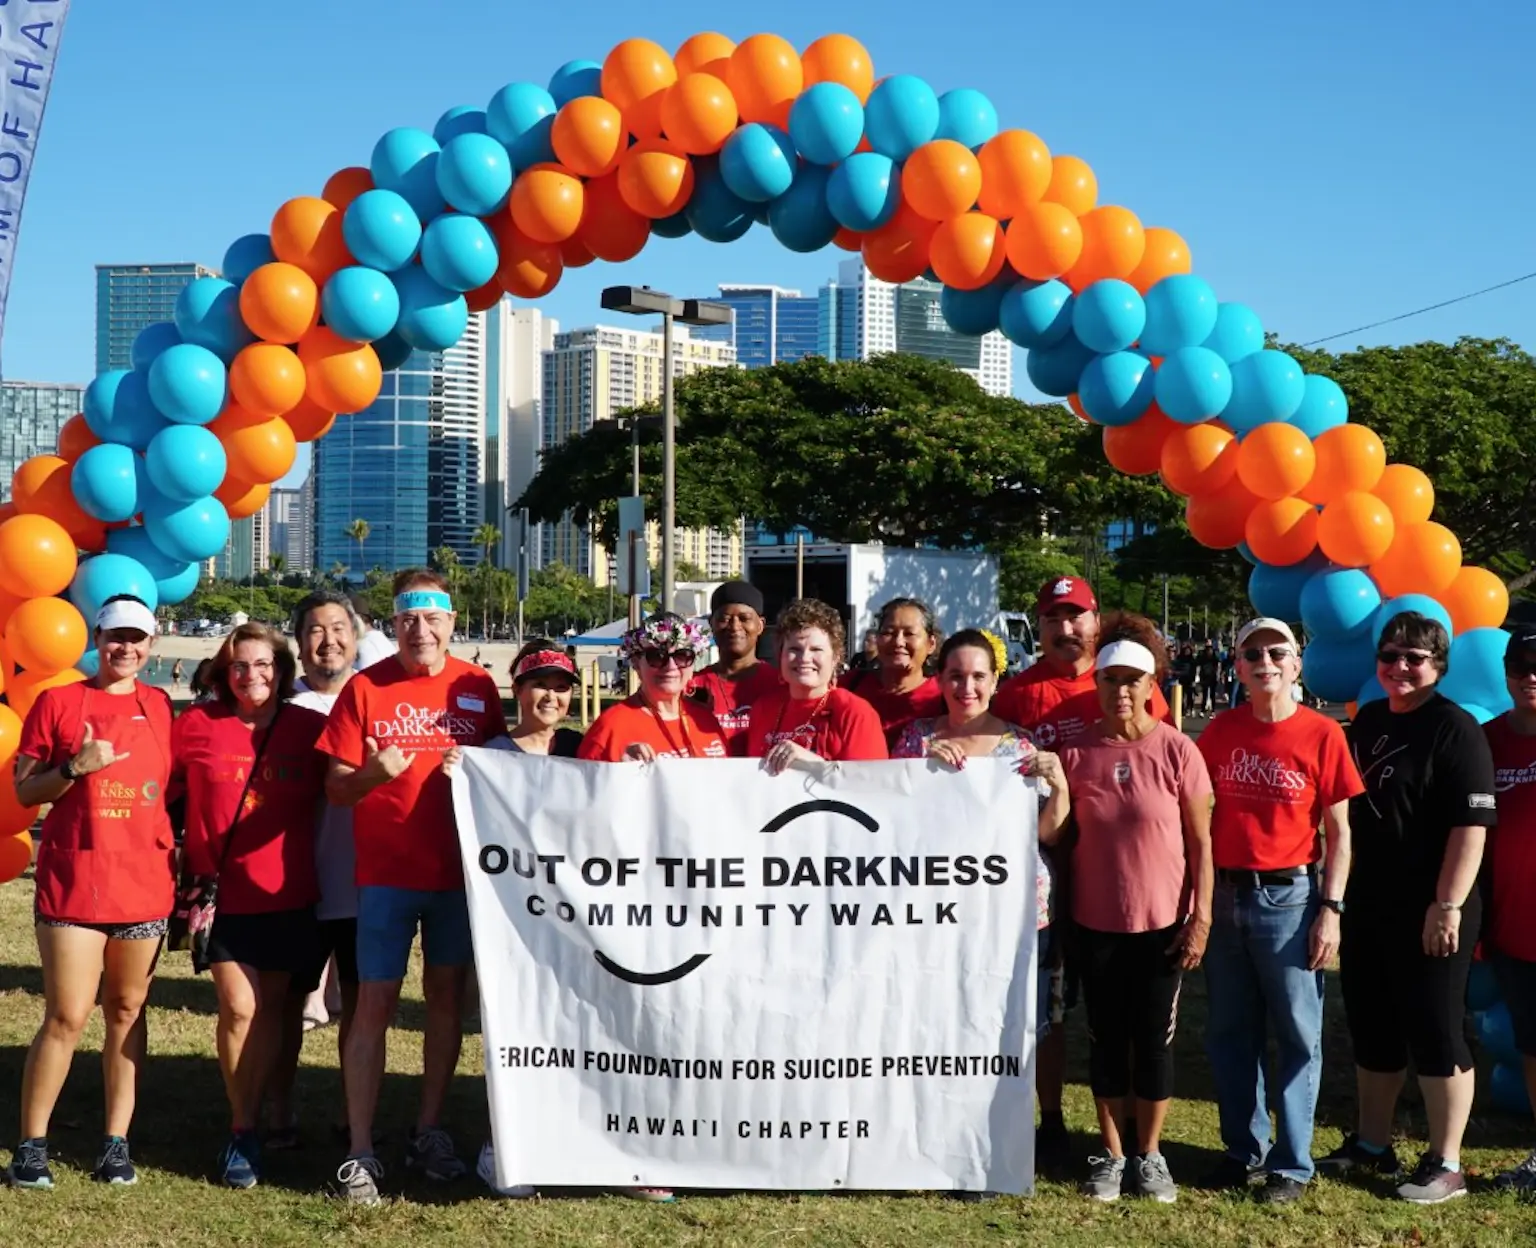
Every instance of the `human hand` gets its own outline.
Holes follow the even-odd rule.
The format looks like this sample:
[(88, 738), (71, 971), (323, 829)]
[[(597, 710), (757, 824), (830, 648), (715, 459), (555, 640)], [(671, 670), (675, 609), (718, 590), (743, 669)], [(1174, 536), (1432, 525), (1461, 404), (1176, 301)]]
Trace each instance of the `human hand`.
[(440, 761), (440, 767), (444, 774), (451, 777), (462, 760), (463, 754), (462, 750), (458, 745), (454, 745), (444, 752)]
[(1308, 970), (1315, 971), (1323, 969), (1337, 956), (1340, 944), (1340, 918), (1333, 910), (1321, 909), (1309, 933), (1309, 957)]
[(1427, 909), (1423, 932), (1423, 946), (1425, 954), (1432, 957), (1447, 957), (1456, 953), (1459, 946), (1460, 909), (1442, 910), (1438, 903), (1432, 903)]
[(1197, 969), (1200, 965), (1206, 948), (1211, 926), (1210, 921), (1193, 916), (1185, 922), (1168, 950), (1169, 955), (1176, 958), (1181, 969), (1186, 971)]
[(117, 761), (130, 757), (130, 752), (117, 753), (111, 741), (96, 739), (92, 725), (87, 719), (83, 727), (81, 751), (71, 759), (71, 767), (77, 776), (88, 775), (102, 770)]
[(1066, 788), (1066, 782), (1059, 755), (1051, 752), (1038, 750), (1024, 757), (1020, 770), (1023, 775), (1037, 779), (1051, 789)]
[(764, 766), (770, 775), (778, 775), (798, 763), (812, 762), (817, 764), (821, 761), (817, 755), (795, 742), (788, 740), (780, 742), (770, 749), (764, 759)]
[(381, 750), (375, 738), (367, 737), (365, 741), (365, 760), (363, 770), (382, 782), (392, 781), (409, 769), (416, 757), (415, 752), (406, 753), (393, 743)]
[(951, 740), (934, 739), (930, 741), (928, 748), (928, 757), (935, 759), (948, 765), (956, 770), (964, 770), (966, 755), (959, 743)]
[(657, 756), (656, 751), (649, 743), (639, 742), (630, 745), (626, 748), (622, 757), (626, 760), (648, 763), (656, 761)]

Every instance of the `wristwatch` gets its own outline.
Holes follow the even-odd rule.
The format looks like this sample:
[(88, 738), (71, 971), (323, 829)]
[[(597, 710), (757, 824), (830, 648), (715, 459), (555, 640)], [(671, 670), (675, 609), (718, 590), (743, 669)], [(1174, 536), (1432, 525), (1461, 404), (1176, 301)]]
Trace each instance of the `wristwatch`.
[(1331, 911), (1337, 915), (1342, 916), (1345, 911), (1345, 902), (1342, 900), (1326, 899), (1321, 900), (1321, 906), (1326, 909)]
[(58, 769), (61, 776), (68, 781), (72, 781), (78, 778), (79, 773), (74, 769), (74, 758), (68, 758), (60, 765)]

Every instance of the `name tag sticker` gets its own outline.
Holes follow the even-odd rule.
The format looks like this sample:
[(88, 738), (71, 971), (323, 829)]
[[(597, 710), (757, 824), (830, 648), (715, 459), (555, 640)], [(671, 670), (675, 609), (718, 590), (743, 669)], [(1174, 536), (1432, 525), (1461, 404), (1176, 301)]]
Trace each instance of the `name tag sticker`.
[(457, 704), (460, 709), (483, 713), (486, 705), (482, 699), (470, 696), (460, 695), (457, 699)]
[(1494, 795), (1490, 794), (1475, 793), (1469, 795), (1468, 802), (1470, 809), (1496, 809), (1496, 801)]

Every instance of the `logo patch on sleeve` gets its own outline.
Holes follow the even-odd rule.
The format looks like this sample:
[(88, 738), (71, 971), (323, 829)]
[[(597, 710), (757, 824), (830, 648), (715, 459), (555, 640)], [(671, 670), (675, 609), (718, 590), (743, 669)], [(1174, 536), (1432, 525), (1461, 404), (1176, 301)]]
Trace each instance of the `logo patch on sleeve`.
[(1473, 793), (1468, 796), (1468, 804), (1470, 809), (1489, 810), (1496, 809), (1495, 795), (1482, 793)]

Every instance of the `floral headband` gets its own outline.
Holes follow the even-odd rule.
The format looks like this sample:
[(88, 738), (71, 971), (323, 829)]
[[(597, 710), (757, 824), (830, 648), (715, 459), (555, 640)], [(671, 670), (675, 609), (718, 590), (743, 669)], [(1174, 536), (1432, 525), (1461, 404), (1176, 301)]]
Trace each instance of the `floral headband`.
[(653, 650), (668, 653), (684, 650), (699, 651), (707, 646), (710, 636), (706, 629), (693, 621), (674, 616), (666, 616), (652, 619), (625, 633), (621, 640), (621, 651), (627, 657), (632, 658), (644, 652)]

